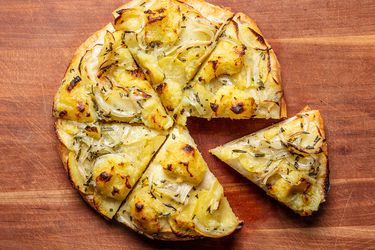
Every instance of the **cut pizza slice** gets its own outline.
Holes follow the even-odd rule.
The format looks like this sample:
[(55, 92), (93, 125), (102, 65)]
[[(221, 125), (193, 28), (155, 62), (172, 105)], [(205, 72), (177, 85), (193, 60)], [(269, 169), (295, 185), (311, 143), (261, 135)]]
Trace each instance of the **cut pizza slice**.
[(222, 187), (214, 175), (210, 172), (196, 145), (186, 129), (181, 127), (175, 127), (164, 144), (118, 212), (115, 217), (118, 221), (151, 238), (165, 240), (184, 240), (202, 237), (222, 237), (230, 234), (241, 224), (233, 212), (224, 194)]
[(124, 43), (126, 32), (115, 31), (112, 25), (109, 24), (97, 32), (79, 47), (68, 69), (54, 100), (53, 114), (57, 117), (82, 122), (109, 121), (116, 121), (132, 123), (140, 123), (152, 128), (161, 130), (170, 128), (173, 124), (173, 120), (167, 113), (161, 103), (160, 99), (135, 62), (132, 56)]
[(278, 119), (286, 116), (286, 107), (283, 98), (283, 94), (281, 85), (280, 68), (277, 58), (272, 48), (263, 37), (255, 22), (244, 14), (240, 13), (234, 16), (224, 28), (215, 48), (199, 70), (192, 81), (186, 86), (183, 100), (179, 108), (180, 113), (186, 112), (185, 116), (180, 116), (181, 124), (187, 116), (195, 116), (209, 119), (219, 117), (235, 119), (262, 118), (267, 118)]
[(61, 143), (60, 154), (66, 170), (72, 183), (86, 201), (101, 214), (110, 219), (112, 218), (120, 206), (122, 202), (127, 196), (146, 168), (150, 160), (166, 139), (166, 134), (157, 130), (153, 130), (145, 127), (119, 123), (80, 123), (75, 121), (58, 119), (55, 126), (58, 137)]
[(114, 13), (115, 21), (115, 30), (126, 31), (125, 43), (128, 47), (139, 65), (143, 68), (145, 73), (155, 89), (159, 94), (164, 105), (170, 114), (174, 114), (175, 109), (180, 103), (184, 87), (193, 78), (200, 66), (215, 46), (217, 38), (221, 33), (222, 29), (227, 22), (233, 15), (231, 11), (210, 4), (200, 0), (192, 0), (188, 1), (182, 0), (160, 0), (162, 1), (148, 0), (142, 1), (138, 0), (134, 0), (117, 9)]
[(319, 111), (306, 108), (295, 116), (277, 124), (254, 133), (211, 150), (210, 152), (229, 165), (257, 185), (263, 189), (271, 196), (287, 206), (297, 213), (303, 216), (311, 215), (313, 212), (318, 210), (320, 204), (325, 201), (325, 197), (329, 188), (329, 174), (327, 152), (327, 147), (323, 125), (323, 121)]

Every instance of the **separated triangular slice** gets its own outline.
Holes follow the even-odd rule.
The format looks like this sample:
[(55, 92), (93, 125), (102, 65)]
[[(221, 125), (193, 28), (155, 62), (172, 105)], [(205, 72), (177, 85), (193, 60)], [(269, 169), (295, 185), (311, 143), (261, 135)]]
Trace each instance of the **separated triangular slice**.
[(139, 65), (143, 68), (145, 73), (151, 81), (153, 86), (158, 92), (165, 107), (172, 114), (181, 101), (183, 90), (188, 81), (193, 78), (200, 66), (207, 57), (214, 47), (215, 43), (225, 24), (233, 15), (230, 11), (199, 0), (185, 1), (166, 0), (156, 1), (149, 0), (143, 1), (134, 0), (118, 8), (114, 13), (116, 30), (125, 31), (127, 34), (125, 39), (125, 43), (128, 47)]
[(144, 126), (135, 126), (127, 124), (113, 123), (80, 123), (69, 120), (63, 120), (59, 119), (56, 123), (56, 132), (61, 143), (60, 154), (66, 170), (74, 187), (78, 190), (82, 196), (91, 206), (108, 219), (112, 218), (120, 206), (122, 202), (127, 196), (146, 168), (150, 160), (166, 139), (166, 134), (159, 131), (150, 129)]
[(181, 127), (175, 127), (171, 132), (167, 140), (151, 163), (116, 215), (118, 221), (147, 236), (154, 239), (171, 240), (184, 240), (202, 237), (222, 237), (230, 234), (239, 226), (240, 222), (233, 212), (224, 194), (222, 187), (216, 178), (209, 170), (196, 145), (186, 129)]
[[(280, 67), (273, 49), (263, 37), (259, 29), (253, 20), (240, 12), (226, 25), (213, 51), (204, 63), (192, 81), (187, 85), (182, 103), (179, 109), (188, 115), (210, 119), (217, 117), (221, 117), (235, 119), (262, 118), (269, 118), (278, 119), (286, 116), (286, 107), (282, 97), (283, 95), (281, 84)], [(183, 116), (179, 119), (186, 119)]]
[(160, 129), (169, 129), (173, 124), (173, 120), (168, 115), (161, 103), (158, 96), (146, 79), (142, 71), (133, 60), (132, 56), (124, 43), (126, 32), (115, 31), (112, 25), (109, 24), (89, 38), (86, 42), (82, 44), (75, 54), (72, 60), (54, 100), (53, 114), (57, 117), (83, 122), (108, 121), (118, 121), (132, 123), (141, 123), (151, 128)]
[(266, 191), (268, 195), (273, 197), (290, 208), (297, 213), (303, 216), (311, 215), (313, 212), (318, 210), (321, 203), (325, 201), (325, 197), (329, 187), (329, 174), (327, 152), (327, 147), (323, 125), (323, 121), (319, 111), (306, 108), (295, 116), (284, 121), (239, 139), (218, 147), (210, 151), (214, 155), (226, 163), (257, 185)]

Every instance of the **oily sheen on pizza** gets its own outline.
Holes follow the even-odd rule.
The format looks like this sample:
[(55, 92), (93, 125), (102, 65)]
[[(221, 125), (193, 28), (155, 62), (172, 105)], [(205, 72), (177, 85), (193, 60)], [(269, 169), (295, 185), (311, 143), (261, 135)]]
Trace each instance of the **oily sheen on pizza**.
[[(198, 150), (185, 125), (188, 117), (244, 119), (256, 118), (279, 119), (287, 115), (281, 84), (280, 67), (273, 49), (265, 39), (254, 21), (242, 13), (235, 14), (228, 9), (216, 6), (201, 0), (132, 0), (113, 12), (114, 20), (88, 38), (76, 51), (54, 99), (53, 114), (56, 118), (55, 128), (60, 144), (60, 155), (70, 180), (86, 202), (107, 219), (116, 221), (152, 239), (169, 240), (187, 240), (205, 237), (217, 238), (229, 235), (243, 224), (233, 212), (218, 180), (212, 173)], [(275, 193), (276, 198), (283, 202)]]

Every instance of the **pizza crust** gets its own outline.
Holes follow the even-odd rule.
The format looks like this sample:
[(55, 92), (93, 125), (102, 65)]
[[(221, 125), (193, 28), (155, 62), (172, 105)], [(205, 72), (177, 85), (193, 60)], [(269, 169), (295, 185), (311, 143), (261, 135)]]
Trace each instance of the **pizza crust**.
[(108, 23), (108, 24), (93, 34), (83, 43), (82, 43), (79, 47), (75, 52), (71, 61), (67, 69), (67, 71), (71, 68), (76, 68), (79, 64), (86, 51), (90, 49), (96, 44), (101, 43), (97, 40), (101, 40), (100, 39), (106, 31), (110, 31), (113, 32), (114, 30), (112, 23)]
[(175, 233), (171, 231), (169, 232), (161, 232), (157, 234), (159, 235), (152, 235), (142, 231), (142, 230), (134, 226), (134, 224), (129, 221), (125, 220), (120, 222), (117, 220), (115, 220), (118, 224), (127, 226), (128, 227), (138, 233), (145, 236), (150, 239), (154, 240), (171, 241), (186, 241), (200, 239), (205, 238), (202, 236), (186, 236), (184, 235), (180, 237)]
[[(280, 64), (275, 53), (273, 49), (269, 50), (270, 55), (271, 67), (271, 71), (270, 73), (275, 81), (282, 87), (281, 70)], [(262, 36), (267, 46), (272, 48), (268, 42), (264, 37), (261, 31), (255, 21), (251, 18), (245, 14), (240, 12), (236, 14), (243, 22), (250, 26), (250, 28), (257, 32), (258, 34)], [(283, 95), (279, 103), (280, 107), (280, 118), (286, 118), (287, 116), (287, 111), (286, 102), (284, 97)]]
[(186, 4), (190, 6), (199, 12), (210, 21), (216, 23), (224, 23), (234, 16), (234, 14), (229, 8), (225, 8), (214, 5), (207, 2), (203, 0), (178, 0), (178, 2)]
[[(68, 73), (72, 70), (78, 70), (79, 65), (83, 56), (85, 55), (86, 51), (90, 49), (97, 44), (101, 42), (102, 37), (104, 37), (104, 34), (107, 30), (112, 31), (114, 30), (113, 24), (109, 23), (101, 29), (97, 31), (93, 34), (83, 43), (79, 47), (75, 52), (72, 59), (67, 68), (65, 72), (64, 77), (56, 95), (55, 95), (52, 107), (53, 107), (52, 112), (55, 117), (59, 117), (63, 118), (66, 114), (66, 110), (61, 110), (61, 106), (59, 109), (59, 103), (61, 96), (67, 92), (66, 88), (72, 80), (68, 78), (72, 76)], [(91, 110), (84, 110), (84, 112), (80, 115), (84, 115), (86, 111), (86, 117), (80, 117), (76, 115), (78, 119), (83, 119), (83, 121), (92, 122), (96, 119), (90, 111)], [(65, 112), (64, 116), (60, 113)]]
[(69, 151), (67, 147), (62, 143), (61, 139), (58, 134), (57, 131), (55, 131), (58, 137), (59, 141), (58, 149), (59, 155), (63, 163), (64, 168), (67, 174), (72, 186), (77, 190), (83, 200), (98, 213), (103, 216), (106, 220), (110, 220), (112, 219), (108, 217), (99, 211), (97, 207), (94, 202), (93, 195), (89, 194), (85, 194), (83, 193), (75, 187), (75, 184), (72, 179), (70, 172), (70, 168), (68, 159), (69, 157)]
[[(176, 2), (182, 3), (187, 5), (191, 7), (202, 14), (205, 17), (212, 22), (217, 23), (223, 23), (227, 21), (232, 17), (233, 17), (234, 13), (228, 8), (224, 8), (208, 3), (203, 0), (177, 0)], [(140, 5), (143, 3), (148, 2), (152, 3), (156, 1), (138, 0), (133, 0), (119, 7), (114, 11), (112, 13), (115, 19), (119, 16), (118, 12), (119, 10), (132, 8)]]
[(144, 0), (132, 0), (127, 3), (122, 5), (112, 12), (112, 14), (115, 20), (118, 16), (119, 16), (118, 11), (125, 9), (133, 8), (134, 7), (138, 6), (146, 1)]

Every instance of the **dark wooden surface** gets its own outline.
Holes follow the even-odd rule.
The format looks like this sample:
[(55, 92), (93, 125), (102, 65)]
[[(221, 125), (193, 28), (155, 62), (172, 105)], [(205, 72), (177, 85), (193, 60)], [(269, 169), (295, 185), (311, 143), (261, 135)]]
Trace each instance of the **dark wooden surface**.
[(191, 119), (188, 124), (192, 134), (212, 170), (223, 184), (229, 200), (236, 213), (245, 223), (243, 228), (231, 236), (223, 239), (171, 243), (151, 241), (115, 224), (104, 220), (85, 204), (71, 187), (58, 157), (51, 113), (53, 96), (75, 49), (93, 32), (112, 20), (111, 11), (122, 3), (117, 0), (38, 0), (0, 0), (0, 232), (0, 249), (15, 248), (49, 249), (122, 248), (128, 249), (145, 248), (215, 248), (219, 249), (240, 248), (309, 248), (320, 249), (375, 248), (375, 28), (375, 0), (267, 0), (220, 0), (210, 2), (229, 6), (235, 11), (241, 10), (255, 19), (275, 50), (281, 63), (284, 89), (290, 115), (295, 114), (307, 104), (322, 111), (328, 136), (331, 176), (331, 190), (319, 213), (309, 218), (301, 218), (270, 199), (254, 185), (208, 154), (208, 149), (271, 124), (271, 121), (239, 121), (218, 120), (207, 122), (197, 119)]

